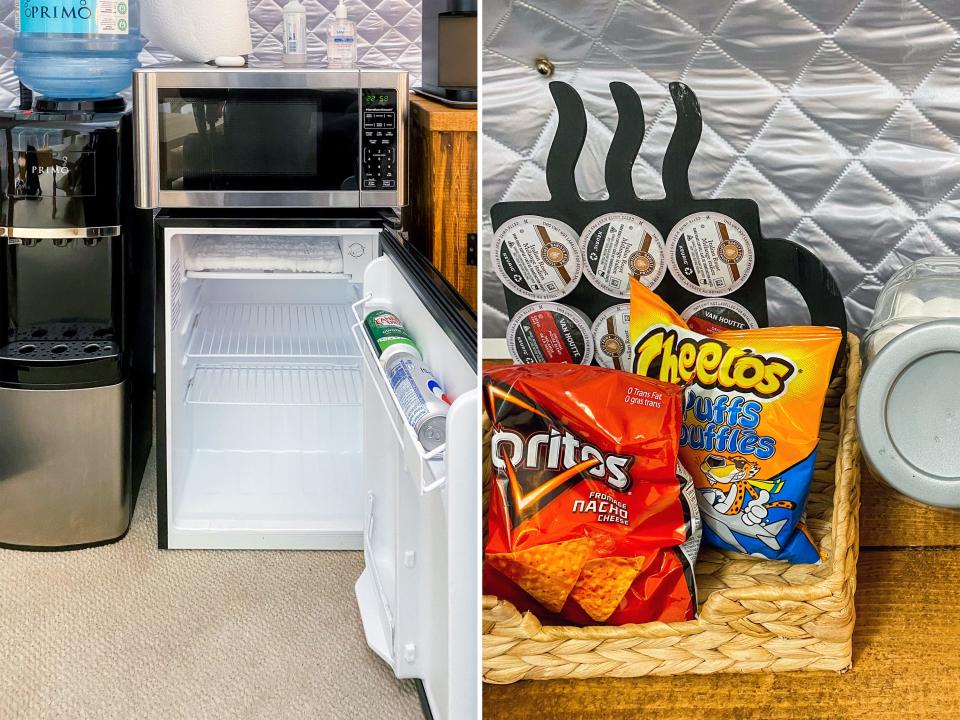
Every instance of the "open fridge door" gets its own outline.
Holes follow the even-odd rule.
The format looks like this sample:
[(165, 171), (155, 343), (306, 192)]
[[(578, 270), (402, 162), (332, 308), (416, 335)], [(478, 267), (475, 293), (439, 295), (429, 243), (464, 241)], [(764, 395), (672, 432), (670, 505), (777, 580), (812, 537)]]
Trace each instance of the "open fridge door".
[[(367, 456), (364, 471), (365, 508), (364, 533), (365, 570), (355, 586), (368, 644), (400, 677), (420, 680), (426, 707), (435, 720), (467, 720), (476, 717), (479, 697), (479, 492), (478, 483), (479, 397), (477, 387), (476, 330), (455, 294), (422, 259), (389, 234), (381, 239), (385, 255), (369, 265), (364, 276), (363, 298), (354, 306), (356, 337), (360, 350), (363, 373), (364, 439)], [(398, 315), (421, 350), (424, 360), (453, 402), (446, 421), (446, 443), (428, 453), (404, 417), (384, 370), (362, 325), (368, 308), (386, 309)]]

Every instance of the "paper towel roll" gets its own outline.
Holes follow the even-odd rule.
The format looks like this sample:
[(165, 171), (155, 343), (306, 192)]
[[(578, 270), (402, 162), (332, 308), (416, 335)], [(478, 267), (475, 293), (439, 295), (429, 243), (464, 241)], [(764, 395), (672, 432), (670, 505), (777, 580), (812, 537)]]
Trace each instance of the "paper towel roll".
[(238, 56), (251, 54), (252, 50), (249, 14), (247, 0), (141, 0), (141, 14), (142, 32), (150, 40), (185, 61), (198, 62), (209, 62), (220, 56)]

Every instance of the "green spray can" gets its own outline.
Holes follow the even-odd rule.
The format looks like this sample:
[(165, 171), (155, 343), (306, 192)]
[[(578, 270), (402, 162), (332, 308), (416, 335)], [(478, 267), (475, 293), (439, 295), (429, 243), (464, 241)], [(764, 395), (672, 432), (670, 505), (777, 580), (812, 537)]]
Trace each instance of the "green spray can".
[(422, 362), (422, 356), (416, 344), (405, 328), (401, 320), (394, 314), (385, 310), (374, 310), (366, 316), (364, 324), (382, 365), (388, 367), (392, 359), (400, 355), (409, 355)]

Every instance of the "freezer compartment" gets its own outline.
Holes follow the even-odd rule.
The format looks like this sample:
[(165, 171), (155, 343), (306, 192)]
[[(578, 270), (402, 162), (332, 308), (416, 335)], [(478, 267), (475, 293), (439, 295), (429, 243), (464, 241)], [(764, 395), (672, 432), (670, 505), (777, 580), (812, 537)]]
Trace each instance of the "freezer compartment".
[(357, 298), (357, 287), (344, 278), (319, 280), (311, 276), (234, 279), (189, 274), (183, 242), (168, 243), (166, 378), (167, 478), (167, 546), (173, 548), (239, 548), (362, 549), (363, 494), (359, 481), (363, 470), (362, 397), (359, 351), (349, 328), (350, 306)]
[(251, 230), (226, 233), (221, 230), (198, 230), (174, 235), (171, 240), (182, 261), (184, 273), (189, 278), (219, 280), (302, 279), (344, 279), (360, 284), (365, 266), (377, 255), (379, 244), (379, 230), (369, 228), (341, 228), (327, 231), (319, 230), (308, 232), (291, 228), (272, 228), (267, 232)]
[(269, 273), (273, 272), (290, 273), (343, 274), (344, 268), (341, 238), (317, 236), (281, 236), (222, 235), (203, 238), (203, 242), (190, 242), (185, 269), (190, 273)]

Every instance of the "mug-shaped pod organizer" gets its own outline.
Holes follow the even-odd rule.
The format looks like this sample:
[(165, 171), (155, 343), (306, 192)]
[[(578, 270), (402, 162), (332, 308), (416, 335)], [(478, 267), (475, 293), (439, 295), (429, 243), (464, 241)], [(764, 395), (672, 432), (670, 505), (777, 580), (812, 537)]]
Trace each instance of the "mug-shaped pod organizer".
[(629, 278), (634, 277), (659, 294), (699, 332), (767, 326), (766, 277), (782, 277), (798, 290), (809, 310), (812, 324), (847, 328), (842, 296), (829, 270), (811, 251), (792, 241), (763, 237), (757, 202), (747, 199), (695, 199), (689, 187), (689, 167), (702, 135), (702, 112), (693, 90), (679, 82), (669, 84), (677, 115), (677, 123), (663, 162), (664, 199), (644, 200), (636, 197), (631, 172), (646, 132), (641, 99), (630, 86), (616, 81), (609, 86), (620, 117), (604, 166), (608, 200), (586, 201), (577, 192), (574, 172), (588, 133), (584, 103), (575, 89), (563, 82), (551, 82), (550, 89), (559, 113), (559, 124), (545, 165), (550, 200), (499, 203), (490, 208), (495, 235), (491, 256), (492, 266), (504, 285), (509, 315), (508, 346), (516, 362), (562, 361), (599, 364), (628, 370), (633, 366), (628, 331)]

